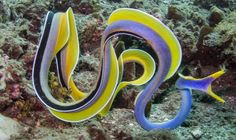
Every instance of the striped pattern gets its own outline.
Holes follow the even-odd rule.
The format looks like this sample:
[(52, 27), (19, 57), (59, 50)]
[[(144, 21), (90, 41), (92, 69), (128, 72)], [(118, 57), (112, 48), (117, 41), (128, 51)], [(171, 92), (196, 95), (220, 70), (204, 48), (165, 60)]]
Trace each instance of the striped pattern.
[[(183, 76), (177, 81), (177, 87), (181, 89), (182, 103), (179, 112), (173, 119), (163, 123), (152, 123), (145, 117), (144, 113), (146, 105), (162, 83), (172, 77), (176, 72), (181, 62), (182, 57), (182, 53), (180, 45), (173, 33), (160, 21), (154, 17), (148, 14), (138, 10), (126, 8), (118, 9), (112, 13), (108, 20), (108, 25), (103, 34), (101, 42), (101, 64), (96, 85), (94, 85), (94, 90), (90, 93), (84, 93), (77, 88), (73, 80), (72, 74), (79, 60), (79, 41), (73, 12), (70, 7), (65, 13), (56, 13), (48, 12), (44, 26), (44, 31), (41, 38), (38, 50), (35, 57), (32, 80), (35, 91), (38, 97), (48, 108), (53, 115), (62, 120), (69, 122), (79, 122), (90, 118), (96, 115), (105, 116), (108, 112), (116, 96), (121, 89), (129, 85), (136, 86), (145, 85), (143, 89), (136, 98), (134, 114), (137, 121), (144, 129), (149, 130), (172, 128), (179, 126), (186, 118), (190, 111), (192, 102), (191, 93), (191, 89), (206, 91), (201, 89), (199, 85), (204, 85), (208, 84), (207, 89), (209, 94), (215, 96), (211, 90), (209, 82), (200, 82), (195, 79), (189, 79)], [(62, 86), (72, 91), (71, 97), (75, 100), (70, 103), (63, 103), (57, 100), (51, 95), (48, 83), (48, 75), (50, 66), (54, 58), (56, 58), (58, 75), (59, 80)], [(157, 63), (148, 52), (136, 49), (131, 49), (125, 50), (117, 57), (115, 50), (116, 45), (112, 41), (112, 37), (121, 35), (126, 35), (145, 40), (149, 45), (158, 59)], [(124, 63), (135, 62), (140, 64), (144, 69), (142, 76), (135, 80), (131, 81), (122, 81)], [(217, 78), (221, 74), (214, 74), (210, 77)], [(155, 64), (158, 63), (158, 68)]]

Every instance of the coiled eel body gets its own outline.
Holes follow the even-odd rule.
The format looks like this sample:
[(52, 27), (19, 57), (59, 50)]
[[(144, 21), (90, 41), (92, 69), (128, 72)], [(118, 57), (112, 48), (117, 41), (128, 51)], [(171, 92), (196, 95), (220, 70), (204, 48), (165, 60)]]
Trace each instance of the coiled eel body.
[[(102, 117), (108, 113), (114, 99), (121, 89), (129, 85), (136, 86), (145, 85), (143, 90), (136, 96), (134, 114), (137, 121), (143, 128), (147, 130), (166, 129), (175, 128), (181, 124), (186, 118), (190, 111), (192, 102), (191, 89), (201, 90), (207, 93), (223, 103), (225, 101), (211, 91), (211, 82), (224, 73), (224, 69), (218, 72), (202, 79), (197, 79), (187, 76), (180, 75), (180, 79), (178, 79), (176, 85), (181, 90), (182, 100), (180, 110), (173, 119), (162, 123), (152, 123), (145, 117), (144, 113), (146, 105), (162, 83), (172, 77), (176, 72), (181, 63), (182, 55), (180, 44), (172, 32), (160, 21), (154, 17), (148, 14), (138, 10), (126, 8), (118, 9), (111, 14), (108, 20), (108, 26), (103, 33), (101, 43), (101, 65), (99, 71), (99, 75), (94, 90), (90, 93), (84, 93), (79, 90), (73, 81), (72, 75), (75, 67), (79, 59), (79, 44), (76, 26), (72, 10), (70, 7), (65, 13), (56, 13), (48, 12), (44, 26), (44, 31), (39, 44), (34, 63), (32, 81), (37, 96), (48, 108), (53, 115), (62, 120), (69, 122), (79, 122), (90, 118), (98, 114)], [(118, 59), (112, 41), (113, 36), (126, 35), (145, 40), (151, 48), (158, 59), (157, 63), (146, 51), (135, 49), (129, 49), (122, 52)], [(58, 75), (61, 85), (72, 91), (71, 95), (75, 102), (63, 103), (57, 100), (52, 95), (48, 83), (48, 75), (50, 66), (54, 58), (56, 58)], [(123, 65), (129, 62), (135, 62), (141, 64), (144, 69), (142, 76), (133, 81), (122, 81)], [(158, 62), (158, 68), (155, 67)]]

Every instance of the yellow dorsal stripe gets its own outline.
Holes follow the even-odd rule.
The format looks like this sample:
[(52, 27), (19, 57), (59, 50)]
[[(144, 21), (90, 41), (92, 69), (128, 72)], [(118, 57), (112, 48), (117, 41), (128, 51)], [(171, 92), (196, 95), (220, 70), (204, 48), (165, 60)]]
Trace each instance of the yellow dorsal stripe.
[[(130, 49), (125, 51), (123, 51), (118, 60), (120, 73), (123, 73), (123, 65), (126, 63), (131, 62), (135, 62), (141, 65), (143, 65), (142, 66), (144, 70), (143, 74), (137, 79), (132, 81), (121, 81), (116, 89), (116, 90), (112, 98), (107, 105), (99, 114), (101, 116), (105, 116), (109, 111), (115, 98), (121, 89), (129, 85), (136, 86), (142, 85), (145, 84), (151, 79), (155, 72), (156, 66), (154, 59), (147, 53), (144, 51), (136, 49)], [(121, 77), (120, 80), (122, 80)]]
[(69, 22), (68, 24), (68, 20), (66, 20), (67, 16), (63, 13), (55, 13), (59, 15), (60, 15), (59, 25), (58, 29), (58, 33), (56, 43), (55, 48), (53, 52), (53, 56), (57, 56), (56, 55), (66, 44), (69, 38), (69, 30), (70, 30), (68, 26)]
[(115, 92), (115, 88), (118, 82), (118, 75), (119, 71), (118, 67), (118, 63), (115, 52), (114, 48), (111, 45), (110, 54), (111, 58), (110, 67), (110, 71), (108, 80), (109, 86), (106, 86), (103, 92), (96, 102), (84, 110), (79, 111), (75, 112), (61, 112), (50, 109), (49, 110), (53, 115), (64, 121), (73, 122), (79, 122), (83, 121), (92, 117), (101, 111), (109, 101), (112, 97), (114, 92)]
[(75, 68), (79, 58), (79, 43), (76, 26), (74, 17), (73, 12), (71, 8), (69, 8), (66, 13), (69, 22), (70, 34), (70, 38), (69, 38), (66, 50), (66, 54), (65, 58), (66, 62), (65, 68), (66, 78), (67, 85), (69, 85), (69, 87), (72, 91), (72, 94), (71, 94), (74, 100), (79, 100), (85, 96), (86, 94), (79, 90), (76, 86), (74, 82), (72, 77), (71, 77), (74, 70), (74, 68)]
[(178, 41), (170, 29), (166, 26), (160, 21), (156, 18), (150, 15), (139, 10), (127, 8), (122, 8), (113, 12), (110, 16), (108, 20), (108, 25), (112, 24), (114, 22), (121, 20), (129, 20), (137, 22), (145, 25), (152, 29), (158, 34), (160, 35), (162, 39), (166, 42), (171, 52), (172, 60), (170, 69), (167, 76), (166, 76), (165, 80), (169, 79), (170, 77), (174, 75), (174, 74), (177, 70), (181, 62), (182, 56), (182, 52), (181, 47)]

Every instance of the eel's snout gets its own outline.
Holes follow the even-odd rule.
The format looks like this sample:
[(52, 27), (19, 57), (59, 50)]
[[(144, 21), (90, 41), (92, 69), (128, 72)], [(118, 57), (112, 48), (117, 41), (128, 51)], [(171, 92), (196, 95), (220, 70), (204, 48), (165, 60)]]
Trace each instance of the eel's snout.
[(198, 90), (202, 91), (206, 93), (220, 102), (223, 103), (225, 102), (224, 99), (223, 99), (217, 95), (212, 91), (212, 89), (211, 85), (214, 80), (218, 78), (225, 73), (225, 69), (221, 69), (221, 70), (210, 75), (206, 77), (198, 79), (191, 76), (185, 76), (181, 74), (179, 74), (180, 78), (176, 81), (176, 87), (180, 89), (191, 89)]

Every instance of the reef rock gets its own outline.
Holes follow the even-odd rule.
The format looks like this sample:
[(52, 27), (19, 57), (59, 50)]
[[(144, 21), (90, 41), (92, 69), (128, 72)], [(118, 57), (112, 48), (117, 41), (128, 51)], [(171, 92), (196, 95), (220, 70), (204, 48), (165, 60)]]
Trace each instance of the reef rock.
[(192, 136), (196, 139), (200, 139), (203, 133), (201, 130), (197, 129), (196, 129), (192, 131), (191, 132)]
[(211, 11), (210, 18), (209, 16), (209, 21), (210, 23), (209, 24), (213, 26), (214, 26), (220, 22), (223, 18), (224, 16), (224, 12), (222, 10), (215, 6), (213, 6), (210, 11)]
[(233, 6), (234, 2), (234, 0), (194, 0), (194, 4), (202, 6), (204, 8), (209, 8), (214, 5), (222, 7), (229, 7)]
[(184, 15), (176, 6), (170, 5), (168, 8), (168, 10), (167, 17), (171, 19), (178, 20), (180, 20), (184, 19)]
[(229, 56), (227, 57), (231, 59), (227, 61), (231, 61), (236, 62), (236, 24), (236, 12), (232, 12), (214, 28), (213, 32), (204, 37), (203, 41), (203, 45), (209, 47), (219, 47), (220, 49), (223, 53), (221, 56), (222, 59), (225, 59), (225, 56)]
[(20, 134), (20, 133), (23, 129), (23, 128), (20, 124), (13, 120), (9, 118), (5, 117), (0, 114), (0, 139), (3, 140), (10, 140), (12, 136), (16, 136)]

